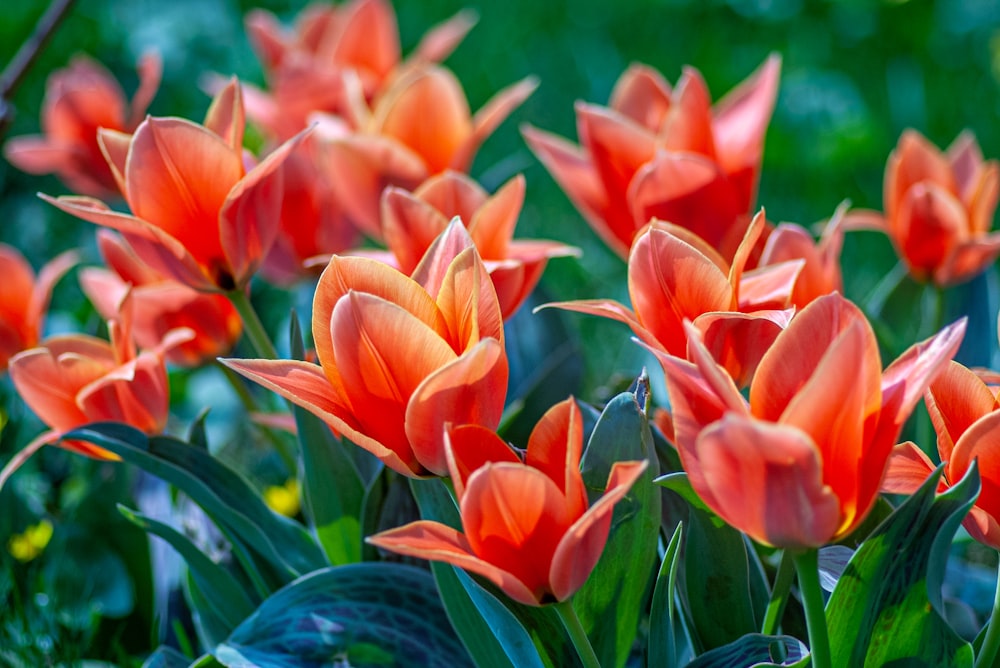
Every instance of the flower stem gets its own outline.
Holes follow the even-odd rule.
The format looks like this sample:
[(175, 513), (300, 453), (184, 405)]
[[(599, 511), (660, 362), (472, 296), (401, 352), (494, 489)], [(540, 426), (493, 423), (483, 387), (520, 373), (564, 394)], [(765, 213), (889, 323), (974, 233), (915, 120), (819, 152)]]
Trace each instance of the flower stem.
[(593, 648), (573, 607), (570, 599), (556, 603), (554, 606), (585, 668), (600, 668), (600, 663)]
[(799, 587), (805, 614), (812, 660), (811, 664), (812, 668), (831, 668), (832, 664), (830, 647), (825, 615), (823, 593), (819, 582), (818, 553), (817, 549), (809, 549), (794, 555), (795, 569), (798, 577)]
[(277, 352), (254, 308), (246, 292), (240, 288), (228, 292), (227, 296), (240, 315), (243, 323), (246, 336), (257, 355), (267, 359), (277, 359)]
[(761, 633), (765, 635), (776, 635), (787, 601), (794, 575), (794, 566), (793, 557), (786, 549), (782, 553), (770, 599), (766, 611)]
[(978, 656), (976, 658), (975, 664), (976, 668), (986, 668), (993, 665), (997, 652), (1000, 647), (1000, 624), (997, 620), (1000, 615), (1000, 568), (998, 568), (998, 580), (994, 602), (985, 637)]

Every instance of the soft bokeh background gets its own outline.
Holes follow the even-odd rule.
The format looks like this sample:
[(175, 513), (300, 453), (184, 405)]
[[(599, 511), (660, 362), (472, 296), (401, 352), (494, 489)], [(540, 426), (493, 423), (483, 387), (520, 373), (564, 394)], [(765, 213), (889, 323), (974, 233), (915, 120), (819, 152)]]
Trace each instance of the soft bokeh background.
[[(784, 58), (780, 93), (766, 145), (759, 200), (771, 220), (808, 224), (828, 217), (844, 198), (856, 206), (880, 209), (884, 161), (904, 128), (917, 128), (943, 149), (966, 127), (976, 133), (987, 159), (1000, 157), (1000, 5), (995, 0), (827, 1), (810, 0), (510, 1), (413, 0), (396, 3), (404, 53), (414, 46), (426, 29), (468, 6), (479, 13), (479, 23), (449, 60), (475, 110), (500, 88), (530, 74), (538, 76), (542, 85), (482, 148), (472, 172), (491, 190), (519, 171), (527, 174), (528, 195), (517, 236), (551, 238), (580, 246), (583, 258), (552, 261), (537, 301), (608, 296), (625, 302), (624, 263), (604, 248), (522, 141), (517, 126), (526, 122), (575, 140), (574, 100), (605, 103), (616, 79), (631, 62), (647, 62), (673, 83), (686, 63), (700, 69), (716, 99), (748, 75), (773, 51)], [(0, 548), (0, 603), (13, 613), (0, 614), (0, 647), (36, 647), (38, 657), (100, 656), (122, 662), (159, 642), (148, 635), (157, 611), (149, 609), (149, 574), (143, 571), (144, 538), (118, 519), (113, 500), (127, 497), (132, 483), (117, 470), (49, 452), (0, 496), (0, 540), (20, 532), (43, 516), (58, 521), (55, 541), (64, 558), (19, 564)], [(46, 75), (83, 51), (105, 64), (132, 94), (136, 83), (134, 63), (148, 49), (162, 53), (165, 79), (149, 113), (201, 119), (209, 102), (199, 83), (212, 71), (262, 84), (261, 71), (242, 30), (242, 14), (256, 6), (289, 19), (306, 4), (298, 1), (246, 2), (211, 0), (79, 0), (12, 100), (18, 112), (8, 136), (37, 132)], [(525, 308), (512, 328), (522, 343), (522, 366), (552, 371), (547, 392), (559, 399), (571, 392), (598, 402), (635, 375), (645, 361), (623, 326), (588, 317), (545, 312), (535, 317)], [(92, 226), (56, 212), (36, 198), (34, 193), (66, 194), (58, 180), (28, 176), (0, 161), (0, 240), (20, 247), (36, 267), (60, 250), (82, 246), (87, 263), (95, 263)], [(971, 364), (996, 365), (996, 268), (982, 278), (945, 294), (949, 317), (969, 313), (972, 333), (962, 357)], [(845, 293), (862, 303), (896, 262), (887, 240), (873, 233), (850, 233), (844, 251)], [(100, 331), (101, 326), (71, 276), (57, 289), (49, 331)], [(7, 63), (31, 31), (47, 3), (36, 0), (7, 2), (0, 17), (0, 64)], [(926, 299), (918, 285), (904, 284), (888, 304), (907, 344), (931, 331), (916, 307)], [(38, 431), (5, 384), (0, 391), (9, 426), (0, 436), (0, 453), (5, 458)], [(180, 375), (174, 380), (182, 424), (214, 392), (216, 377)], [(258, 285), (254, 297), (272, 323), (280, 325), (290, 303), (308, 311), (308, 293), (287, 297)], [(100, 574), (128, 572), (127, 587)], [(278, 483), (265, 470), (253, 472), (263, 485)], [(212, 410), (225, 417), (225, 401)]]

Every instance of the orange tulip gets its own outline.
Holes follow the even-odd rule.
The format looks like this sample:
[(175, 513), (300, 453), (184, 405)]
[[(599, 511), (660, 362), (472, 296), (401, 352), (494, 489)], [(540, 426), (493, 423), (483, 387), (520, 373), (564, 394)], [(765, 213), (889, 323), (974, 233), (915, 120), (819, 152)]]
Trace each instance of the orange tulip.
[(492, 196), (466, 175), (448, 170), (429, 179), (412, 193), (397, 187), (387, 188), (382, 197), (382, 233), (395, 265), (406, 274), (412, 272), (435, 238), (444, 231), (452, 217), (459, 217), (466, 226), (490, 274), (497, 292), (504, 320), (511, 316), (536, 286), (549, 258), (578, 254), (578, 250), (553, 241), (515, 240), (511, 238), (524, 201), (525, 179), (519, 175), (510, 180)]
[(980, 273), (1000, 255), (1000, 232), (990, 232), (1000, 190), (1000, 172), (996, 161), (984, 161), (980, 148), (972, 132), (963, 132), (943, 154), (915, 130), (906, 130), (887, 162), (884, 184), (884, 217), (872, 211), (852, 213), (852, 226), (873, 228), (886, 233), (914, 278), (944, 286), (962, 283)]
[(460, 223), (454, 221), (432, 246), (411, 278), (371, 258), (334, 256), (320, 278), (313, 303), (313, 336), (320, 365), (290, 360), (223, 360), (229, 367), (319, 416), (336, 431), (373, 454), (390, 467), (408, 477), (447, 473), (443, 444), (443, 424), (476, 424), (496, 428), (502, 414), (508, 378), (502, 323), (496, 292), (468, 234)]
[(18, 250), (5, 244), (0, 244), (0, 297), (0, 372), (5, 371), (12, 356), (19, 352), (37, 346), (41, 333), (44, 317), (54, 285), (77, 261), (75, 253), (69, 252), (60, 255), (44, 266), (36, 277), (31, 267)]
[(68, 68), (54, 72), (48, 79), (41, 117), (42, 135), (11, 138), (4, 148), (5, 155), (12, 164), (23, 171), (34, 174), (55, 174), (75, 193), (97, 197), (116, 197), (118, 192), (116, 180), (103, 155), (98, 140), (98, 130), (102, 128), (130, 133), (140, 124), (160, 82), (162, 66), (158, 56), (148, 54), (140, 62), (138, 69), (140, 84), (129, 109), (122, 89), (109, 72), (98, 63), (84, 56), (75, 57)]
[(121, 231), (142, 261), (163, 275), (202, 291), (227, 291), (242, 288), (253, 275), (277, 234), (283, 189), (278, 167), (294, 146), (295, 139), (285, 143), (249, 172), (245, 169), (242, 145), (244, 126), (243, 106), (238, 83), (234, 80), (213, 100), (203, 126), (178, 118), (146, 118), (133, 135), (107, 130), (99, 131), (99, 141), (133, 216), (114, 212), (100, 201), (85, 197), (41, 197), (61, 209), (84, 220)]
[(803, 260), (802, 268), (795, 281), (791, 297), (791, 304), (801, 309), (813, 300), (826, 294), (842, 291), (842, 275), (839, 261), (842, 246), (846, 206), (840, 206), (824, 228), (818, 244), (806, 229), (794, 223), (780, 223), (768, 236), (757, 264), (762, 267), (795, 260)]
[(530, 77), (502, 90), (472, 116), (461, 85), (453, 73), (440, 66), (427, 65), (409, 69), (376, 97), (370, 108), (359, 89), (354, 88), (349, 119), (353, 132), (339, 119), (320, 119), (320, 133), (327, 138), (325, 153), (331, 181), (338, 197), (356, 224), (368, 235), (379, 239), (379, 199), (385, 186), (393, 185), (412, 190), (429, 177), (449, 169), (467, 173), (479, 147), (507, 116), (528, 97), (538, 84)]
[(98, 232), (98, 245), (109, 270), (94, 268), (83, 269), (80, 273), (80, 285), (103, 318), (111, 320), (115, 317), (127, 295), (131, 295), (133, 315), (133, 334), (136, 344), (142, 349), (155, 349), (170, 331), (185, 327), (193, 331), (193, 338), (165, 352), (166, 360), (177, 365), (192, 367), (201, 365), (229, 352), (242, 334), (242, 323), (238, 312), (223, 295), (200, 293), (183, 284), (163, 277), (143, 263), (125, 241), (104, 229)]
[(588, 508), (587, 494), (579, 468), (583, 444), (583, 422), (575, 401), (570, 399), (550, 408), (531, 433), (524, 461), (490, 429), (472, 425), (451, 428), (445, 441), (449, 470), (460, 508), (464, 534), (434, 521), (419, 521), (369, 537), (368, 542), (381, 548), (404, 555), (449, 563), (487, 578), (517, 602), (534, 606), (567, 600), (583, 585), (600, 558), (608, 537), (614, 506), (624, 497), (646, 468), (647, 461), (614, 463), (603, 496)]
[(656, 352), (665, 371), (673, 415), (674, 435), (681, 461), (695, 491), (721, 518), (759, 542), (782, 548), (814, 548), (845, 537), (862, 523), (877, 498), (889, 458), (903, 424), (927, 386), (957, 350), (966, 327), (963, 319), (929, 339), (913, 346), (882, 373), (876, 338), (861, 310), (836, 293), (816, 299), (794, 317), (763, 356), (749, 390), (749, 401), (743, 398), (732, 379), (711, 358), (696, 330), (688, 323), (693, 363)]
[(270, 91), (263, 91), (245, 85), (248, 118), (273, 136), (282, 139), (290, 137), (306, 127), (309, 115), (316, 111), (343, 114), (346, 102), (345, 77), (356, 77), (367, 100), (371, 100), (398, 71), (419, 63), (440, 61), (447, 57), (461, 41), (475, 22), (474, 14), (461, 12), (428, 33), (407, 61), (402, 61), (396, 16), (391, 5), (383, 0), (354, 0), (342, 5), (310, 5), (299, 15), (291, 32), (284, 29), (273, 14), (264, 10), (254, 10), (247, 15), (246, 28), (252, 44), (261, 61)]
[[(970, 535), (977, 540), (996, 549), (1000, 549), (1000, 442), (1000, 406), (994, 390), (973, 371), (956, 362), (951, 362), (926, 390), (925, 399), (937, 437), (938, 454), (945, 467), (937, 491), (943, 491), (963, 478), (973, 462), (977, 460), (982, 487), (975, 504), (963, 522)], [(912, 494), (937, 467), (925, 453), (911, 441), (896, 446), (881, 490), (889, 493)]]
[[(137, 352), (131, 334), (131, 300), (127, 297), (122, 301), (118, 319), (109, 322), (110, 343), (87, 335), (67, 335), (51, 337), (39, 346), (15, 355), (10, 362), (9, 373), (17, 393), (51, 430), (38, 437), (18, 455), (21, 461), (44, 444), (56, 442), (66, 432), (91, 422), (106, 421), (122, 422), (147, 433), (161, 433), (166, 423), (169, 406), (168, 380), (163, 358), (166, 351), (193, 335), (189, 330), (173, 330), (152, 350)], [(119, 459), (116, 455), (84, 441), (62, 440), (59, 445), (74, 452), (101, 459)], [(0, 484), (16, 467), (8, 466), (0, 477)]]
[(762, 356), (791, 317), (789, 299), (803, 260), (785, 262), (744, 273), (746, 260), (764, 230), (765, 220), (762, 212), (755, 216), (731, 265), (701, 239), (686, 229), (655, 220), (637, 237), (629, 256), (628, 279), (629, 292), (634, 311), (612, 300), (590, 300), (550, 304), (557, 307), (613, 319), (627, 324), (647, 348), (683, 358), (688, 352), (689, 338), (682, 322), (691, 319), (717, 361), (725, 367), (741, 386), (749, 381)]
[(687, 67), (673, 91), (659, 73), (644, 65), (633, 65), (618, 79), (608, 108), (578, 102), (576, 109), (580, 148), (555, 135), (528, 126), (523, 131), (527, 143), (605, 244), (626, 258), (637, 233), (652, 218), (667, 220), (700, 235), (727, 260), (732, 259), (743, 235), (756, 194), (765, 135), (777, 94), (781, 60), (774, 54), (753, 74), (712, 108), (706, 84), (697, 70)]

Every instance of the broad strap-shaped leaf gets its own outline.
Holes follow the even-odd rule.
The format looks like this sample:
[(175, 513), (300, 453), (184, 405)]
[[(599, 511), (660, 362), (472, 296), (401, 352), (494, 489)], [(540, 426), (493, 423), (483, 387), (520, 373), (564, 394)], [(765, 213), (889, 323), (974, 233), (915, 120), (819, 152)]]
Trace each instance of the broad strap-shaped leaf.
[(916, 493), (902, 504), (858, 549), (841, 576), (827, 605), (827, 623), (830, 635), (833, 667), (847, 667), (866, 665), (973, 666), (973, 647), (960, 638), (945, 621), (941, 590), (949, 548), (955, 532), (977, 497), (980, 489), (978, 470), (973, 467), (966, 476), (946, 492), (934, 497), (941, 469), (932, 474)]
[[(811, 659), (806, 645), (794, 637), (788, 636), (769, 636), (756, 633), (746, 635), (729, 644), (704, 653), (688, 664), (686, 668), (730, 668), (734, 666), (751, 666), (755, 668), (776, 668), (781, 666), (802, 667), (809, 665)], [(779, 658), (783, 653), (785, 658)]]
[(323, 554), (302, 526), (271, 511), (256, 491), (236, 472), (200, 448), (166, 436), (148, 437), (137, 430), (119, 423), (95, 423), (70, 432), (66, 437), (91, 442), (117, 454), (124, 460), (178, 487), (202, 508), (223, 531), (249, 546), (267, 563), (277, 576), (280, 585), (326, 564)]
[(648, 646), (647, 653), (649, 666), (666, 666), (679, 665), (678, 654), (678, 642), (683, 640), (683, 632), (678, 639), (675, 629), (675, 591), (677, 570), (679, 565), (680, 548), (683, 535), (683, 524), (678, 524), (666, 548), (657, 577), (650, 609)]
[(268, 666), (272, 668), (304, 668), (328, 666), (335, 656), (352, 665), (384, 665), (451, 668), (472, 665), (471, 659), (451, 628), (430, 574), (421, 569), (396, 563), (362, 563), (321, 569), (296, 580), (271, 596), (216, 649), (215, 656), (224, 666)]
[(143, 662), (141, 668), (189, 668), (191, 661), (186, 657), (175, 649), (168, 646), (160, 646)]
[[(481, 587), (460, 569), (444, 562), (432, 562), (431, 566), (443, 604), (452, 625), (479, 668), (532, 667), (543, 665), (529, 635), (509, 610), (495, 597)], [(422, 518), (446, 523), (457, 528), (461, 527), (458, 509), (443, 483), (438, 479), (426, 480), (410, 480), (410, 487), (419, 506)]]
[(651, 575), (655, 567), (661, 508), (659, 491), (651, 482), (658, 476), (658, 463), (644, 409), (649, 381), (642, 377), (636, 390), (619, 394), (608, 403), (592, 432), (581, 465), (584, 482), (590, 496), (602, 493), (608, 482), (608, 477), (615, 462), (648, 460), (649, 466), (624, 499), (616, 505), (607, 542), (601, 557), (587, 581), (574, 597), (574, 605), (603, 665), (609, 666), (624, 665), (636, 635), (640, 615), (651, 592)]
[(187, 563), (189, 571), (218, 618), (226, 623), (231, 631), (254, 611), (256, 604), (233, 574), (223, 566), (214, 562), (192, 543), (190, 539), (172, 527), (119, 504), (118, 510), (127, 519), (147, 532), (163, 539), (175, 549)]

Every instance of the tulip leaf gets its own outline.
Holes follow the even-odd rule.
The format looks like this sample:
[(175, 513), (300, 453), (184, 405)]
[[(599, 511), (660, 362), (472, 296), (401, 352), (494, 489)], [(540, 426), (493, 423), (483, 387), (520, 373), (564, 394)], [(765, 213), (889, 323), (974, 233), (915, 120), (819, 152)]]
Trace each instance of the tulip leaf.
[(256, 491), (236, 472), (203, 450), (173, 438), (164, 436), (148, 437), (137, 430), (119, 423), (95, 423), (70, 432), (66, 437), (94, 443), (120, 456), (124, 460), (176, 486), (198, 504), (231, 540), (242, 543), (251, 548), (259, 559), (263, 559), (277, 578), (278, 586), (300, 575), (324, 566), (326, 562), (320, 549), (301, 525), (270, 510)]
[(843, 667), (866, 665), (972, 666), (974, 649), (952, 630), (945, 621), (941, 590), (950, 544), (959, 525), (975, 502), (980, 488), (978, 471), (973, 466), (964, 478), (941, 495), (934, 496), (941, 473), (940, 468), (861, 545), (848, 563), (828, 603), (826, 615), (830, 634), (833, 665)]
[(690, 631), (695, 649), (700, 652), (724, 646), (747, 634), (760, 631), (768, 601), (768, 589), (763, 567), (756, 552), (742, 533), (727, 525), (716, 523), (717, 518), (692, 504), (687, 522), (681, 577), (681, 599), (689, 619)]
[(160, 646), (142, 663), (141, 668), (189, 668), (191, 661), (177, 650), (168, 646)]
[(678, 524), (666, 548), (657, 577), (650, 609), (647, 664), (651, 666), (667, 666), (680, 665), (678, 653), (678, 639), (676, 631), (675, 600), (674, 594), (683, 532), (683, 524)]
[(201, 586), (194, 576), (193, 571), (189, 570), (183, 580), (185, 597), (192, 612), (192, 619), (198, 639), (202, 646), (209, 648), (215, 647), (224, 640), (234, 628), (222, 615), (206, 593), (202, 591)]
[[(543, 665), (529, 635), (509, 610), (494, 596), (486, 591), (461, 570), (449, 564), (433, 561), (431, 567), (445, 608), (454, 628), (479, 668), (534, 667)], [(411, 488), (418, 503), (422, 518), (441, 522), (460, 529), (461, 524), (457, 506), (441, 480), (434, 479), (425, 481), (411, 481)]]
[(707, 506), (694, 490), (687, 473), (680, 472), (666, 474), (655, 479), (655, 483), (673, 492), (693, 508), (697, 509), (703, 513), (707, 519), (711, 521), (714, 526), (719, 527), (725, 526), (725, 522)]
[(192, 577), (196, 581), (201, 592), (205, 594), (206, 602), (213, 608), (217, 617), (227, 625), (229, 630), (233, 629), (254, 610), (255, 604), (250, 598), (241, 584), (226, 568), (214, 562), (199, 549), (185, 536), (172, 527), (118, 504), (118, 509), (121, 514), (134, 524), (151, 534), (158, 536), (172, 546), (186, 562)]
[(788, 636), (770, 636), (754, 633), (745, 635), (729, 644), (712, 650), (701, 655), (688, 664), (686, 668), (730, 668), (734, 666), (752, 666), (756, 668), (768, 668), (786, 666), (802, 667), (809, 665), (811, 659), (806, 645), (794, 637)]
[(601, 556), (588, 580), (572, 600), (601, 663), (606, 666), (624, 665), (635, 641), (641, 614), (651, 593), (652, 577), (656, 562), (661, 510), (659, 489), (651, 483), (659, 472), (651, 434), (644, 410), (647, 381), (642, 377), (635, 391), (620, 393), (607, 404), (592, 432), (580, 466), (587, 493), (595, 497), (603, 493), (614, 462), (648, 460), (649, 466), (625, 497), (615, 507), (608, 539)]
[(426, 570), (397, 563), (360, 563), (321, 569), (298, 579), (273, 594), (213, 652), (219, 662), (228, 667), (247, 666), (267, 666), (271, 668), (308, 668), (340, 664), (356, 666), (383, 665), (444, 668), (472, 665), (470, 657), (454, 633), (439, 599), (432, 577)]

